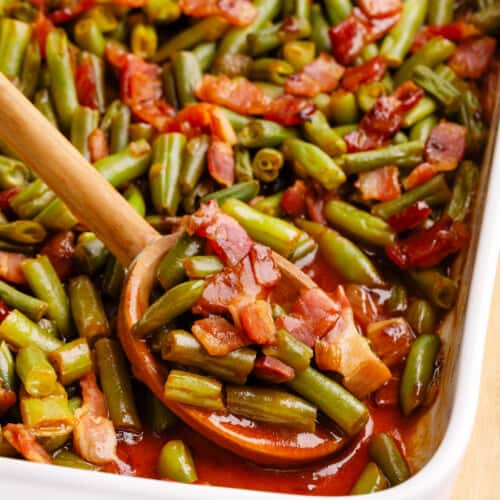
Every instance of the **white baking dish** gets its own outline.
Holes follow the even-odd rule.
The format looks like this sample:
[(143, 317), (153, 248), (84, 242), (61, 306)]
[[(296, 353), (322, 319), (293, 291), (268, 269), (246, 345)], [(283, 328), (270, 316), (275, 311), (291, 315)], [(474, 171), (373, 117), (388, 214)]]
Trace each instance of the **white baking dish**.
[[(407, 443), (412, 467), (419, 472), (408, 481), (392, 489), (361, 497), (382, 500), (445, 500), (450, 498), (456, 474), (472, 432), (479, 396), (483, 356), (500, 242), (500, 235), (498, 218), (500, 213), (500, 137), (495, 126), (490, 132), (490, 138), (483, 163), (480, 187), (477, 195), (470, 248), (456, 263), (454, 272), (462, 281), (461, 291), (456, 309), (444, 322), (441, 333), (445, 348), (445, 362), (439, 396), (433, 407), (419, 422), (412, 443)], [(0, 499), (22, 499), (38, 497), (54, 500), (129, 500), (133, 499), (206, 500), (295, 500), (307, 498), (301, 495), (288, 495), (208, 486), (192, 485), (91, 472), (31, 463), (21, 460), (0, 458)], [(499, 106), (493, 122), (498, 124)], [(313, 497), (319, 500), (333, 497)], [(341, 500), (353, 497), (334, 497)]]

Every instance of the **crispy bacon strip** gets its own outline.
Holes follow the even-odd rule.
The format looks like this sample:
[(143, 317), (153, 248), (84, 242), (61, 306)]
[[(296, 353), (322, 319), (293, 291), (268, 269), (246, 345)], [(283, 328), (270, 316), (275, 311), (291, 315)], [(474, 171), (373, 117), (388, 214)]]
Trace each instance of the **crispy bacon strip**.
[(378, 55), (358, 66), (348, 67), (345, 72), (342, 82), (342, 87), (347, 90), (355, 93), (361, 85), (381, 80), (386, 72), (387, 65), (382, 56)]
[(446, 25), (438, 26), (428, 26), (422, 29), (417, 36), (416, 36), (411, 48), (411, 52), (416, 52), (431, 39), (440, 36), (455, 42), (460, 42), (470, 38), (481, 34), (477, 27), (462, 20), (458, 20)]
[(465, 41), (456, 49), (449, 62), (450, 67), (455, 71), (457, 75), (463, 78), (478, 79), (489, 69), (492, 63), (496, 48), (496, 40), (490, 36)]
[(247, 337), (254, 343), (261, 345), (271, 345), (276, 343), (276, 328), (273, 319), (270, 304), (264, 300), (255, 300), (257, 301), (247, 303), (243, 307), (239, 308), (239, 319), (242, 327)]
[(298, 125), (309, 119), (316, 109), (315, 105), (305, 99), (286, 94), (277, 98), (272, 100), (263, 114), (264, 118), (278, 123), (285, 126), (293, 126)]
[(395, 166), (391, 165), (367, 172), (359, 174), (358, 179), (354, 185), (360, 190), (362, 199), (367, 200), (375, 200), (383, 202), (392, 200), (400, 196), (401, 192), (399, 181), (399, 169)]
[(359, 0), (358, 4), (361, 9), (368, 17), (377, 18), (382, 18), (394, 15), (399, 13), (402, 9), (402, 5), (401, 0)]
[(71, 231), (63, 231), (54, 234), (48, 239), (41, 249), (39, 253), (47, 255), (60, 279), (64, 281), (73, 274), (75, 263), (75, 259), (74, 255), (75, 249), (74, 245), (75, 237), (74, 233)]
[(33, 37), (38, 41), (42, 57), (45, 57), (46, 49), (46, 40), (48, 35), (55, 27), (51, 20), (43, 14), (42, 10), (38, 10), (35, 20), (33, 24)]
[(39, 442), (37, 441), (33, 431), (29, 427), (22, 424), (16, 424), (8, 423), (3, 429), (3, 434), (5, 438), (26, 460), (38, 463), (51, 464), (52, 462), (51, 458)]
[(310, 347), (313, 347), (316, 339), (312, 325), (303, 319), (294, 315), (282, 315), (276, 319), (275, 323), (277, 330), (284, 329), (288, 331), (292, 335), (299, 340)]
[(96, 0), (80, 0), (80, 1), (72, 3), (60, 9), (54, 11), (49, 14), (49, 18), (55, 25), (60, 24), (71, 20), (77, 17), (77, 16), (93, 7), (96, 3)]
[(4, 252), (0, 251), (0, 278), (5, 280), (11, 283), (18, 284), (26, 284), (26, 280), (23, 272), (20, 265), (23, 260), (27, 259), (25, 255), (17, 253)]
[(208, 149), (207, 155), (208, 171), (212, 178), (221, 184), (227, 187), (233, 185), (235, 174), (235, 163), (233, 150), (230, 144), (216, 139), (211, 142)]
[(275, 357), (265, 355), (258, 358), (255, 363), (253, 373), (256, 377), (273, 383), (284, 383), (295, 377), (295, 370)]
[(246, 0), (180, 0), (179, 6), (184, 14), (193, 17), (207, 17), (215, 15), (221, 16), (231, 24), (238, 26), (249, 26), (255, 19), (257, 14), (257, 10), (253, 4)]
[(273, 257), (271, 249), (269, 247), (259, 244), (253, 244), (253, 245), (250, 251), (250, 258), (252, 265), (254, 275), (257, 283), (263, 287), (268, 287), (266, 288), (275, 287), (281, 278), (281, 273)]
[(248, 344), (248, 342), (241, 331), (224, 318), (219, 316), (210, 316), (210, 317), (195, 321), (192, 327), (192, 333), (203, 346), (210, 356), (223, 356)]
[(91, 164), (109, 155), (109, 147), (106, 134), (102, 129), (98, 128), (90, 133), (88, 140), (88, 145), (90, 156)]
[(94, 70), (90, 59), (86, 59), (79, 64), (76, 70), (75, 81), (79, 103), (83, 106), (89, 107), (93, 109), (98, 109), (97, 90), (97, 85)]
[(417, 227), (427, 219), (432, 212), (432, 210), (425, 201), (421, 200), (397, 213), (387, 219), (389, 223), (397, 232), (402, 232)]
[[(1, 379), (0, 381), (0, 416), (13, 406), (17, 402), (17, 397), (15, 392), (3, 387)], [(0, 321), (4, 319), (0, 315)]]
[(352, 283), (345, 286), (344, 290), (353, 311), (355, 321), (359, 324), (364, 331), (369, 324), (378, 320), (381, 315), (378, 304), (374, 295), (368, 287)]

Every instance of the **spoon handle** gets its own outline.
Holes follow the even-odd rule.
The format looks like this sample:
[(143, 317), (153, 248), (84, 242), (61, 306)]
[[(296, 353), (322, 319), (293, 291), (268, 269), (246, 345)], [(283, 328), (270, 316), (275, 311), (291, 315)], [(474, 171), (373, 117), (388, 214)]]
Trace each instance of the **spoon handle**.
[(48, 122), (45, 118), (4, 75), (0, 73), (0, 137), (56, 194), (68, 207), (78, 220), (89, 228), (123, 264), (128, 265), (158, 234), (96, 170), (80, 154), (59, 131)]

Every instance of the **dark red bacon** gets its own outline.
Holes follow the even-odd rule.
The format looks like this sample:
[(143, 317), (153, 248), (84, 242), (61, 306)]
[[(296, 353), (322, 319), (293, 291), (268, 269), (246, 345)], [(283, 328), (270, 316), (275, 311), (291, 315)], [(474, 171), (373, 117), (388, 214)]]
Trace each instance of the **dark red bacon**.
[(223, 356), (248, 344), (247, 340), (241, 331), (224, 318), (219, 316), (210, 316), (210, 317), (195, 321), (192, 327), (192, 333), (203, 346), (210, 356)]
[(294, 378), (295, 374), (294, 370), (292, 368), (275, 357), (265, 355), (258, 358), (255, 363), (253, 373), (258, 378), (273, 383), (284, 383)]

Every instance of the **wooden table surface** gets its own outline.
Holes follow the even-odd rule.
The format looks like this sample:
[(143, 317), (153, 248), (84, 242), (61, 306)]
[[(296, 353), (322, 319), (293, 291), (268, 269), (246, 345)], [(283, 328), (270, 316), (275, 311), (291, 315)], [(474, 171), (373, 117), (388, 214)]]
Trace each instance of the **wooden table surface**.
[(480, 402), (473, 435), (455, 487), (453, 500), (491, 500), (500, 499), (500, 493), (497, 483), (500, 479), (500, 319), (500, 262), (497, 268), (495, 292), (492, 304), (482, 377), (482, 388), (480, 398)]

